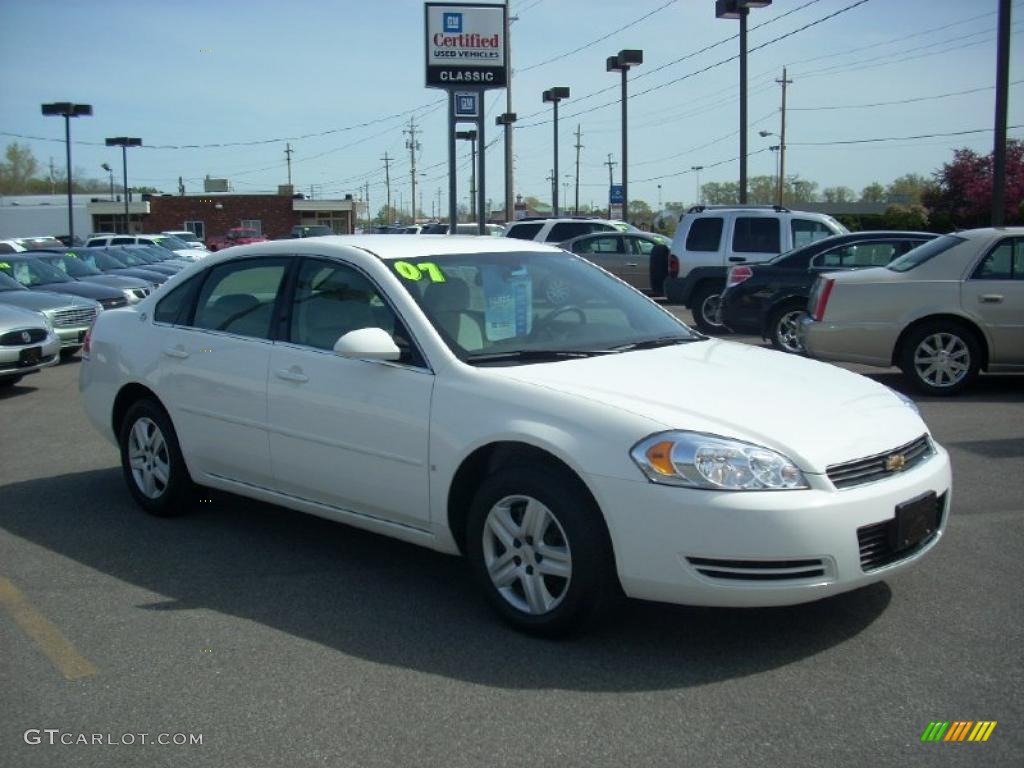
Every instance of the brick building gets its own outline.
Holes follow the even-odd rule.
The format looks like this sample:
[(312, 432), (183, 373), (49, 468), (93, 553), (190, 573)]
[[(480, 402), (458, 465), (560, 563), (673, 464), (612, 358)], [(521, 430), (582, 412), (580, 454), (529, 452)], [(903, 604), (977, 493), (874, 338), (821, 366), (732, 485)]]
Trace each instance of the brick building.
[[(133, 217), (132, 232), (154, 233), (169, 230), (191, 230), (203, 239), (223, 236), (230, 228), (241, 227), (255, 229), (270, 238), (288, 235), (295, 225), (325, 224), (337, 234), (351, 234), (354, 230), (357, 203), (349, 195), (344, 199), (310, 199), (284, 194), (269, 194), (205, 193), (181, 196), (161, 195), (145, 196), (148, 209)], [(119, 231), (123, 217), (115, 217), (105, 208), (112, 204), (95, 201), (89, 205), (93, 231)]]

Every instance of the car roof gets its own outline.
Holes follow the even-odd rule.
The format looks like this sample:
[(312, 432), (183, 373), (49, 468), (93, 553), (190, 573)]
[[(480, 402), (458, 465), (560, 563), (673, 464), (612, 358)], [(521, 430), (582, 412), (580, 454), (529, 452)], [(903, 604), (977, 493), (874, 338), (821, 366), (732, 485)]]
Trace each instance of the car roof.
[(388, 261), (392, 260), (457, 254), (535, 252), (562, 253), (561, 249), (539, 242), (509, 238), (498, 238), (488, 235), (479, 236), (459, 235), (427, 235), (375, 234), (371, 235), (339, 235), (288, 240), (286, 247), (279, 241), (270, 241), (226, 249), (204, 259), (201, 263), (205, 265), (244, 255), (281, 254), (282, 248), (287, 248), (288, 253), (331, 255), (330, 251), (336, 249), (336, 255), (344, 255), (343, 248), (356, 248)]

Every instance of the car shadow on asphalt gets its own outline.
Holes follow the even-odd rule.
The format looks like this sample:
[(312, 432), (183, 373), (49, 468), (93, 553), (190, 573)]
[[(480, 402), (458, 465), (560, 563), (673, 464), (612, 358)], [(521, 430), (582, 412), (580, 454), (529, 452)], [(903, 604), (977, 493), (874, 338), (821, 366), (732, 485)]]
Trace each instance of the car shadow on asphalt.
[(0, 387), (0, 401), (9, 400), (15, 400), (21, 396), (29, 394), (39, 389), (31, 384), (31, 378), (40, 374), (36, 373), (28, 376), (17, 383), (10, 385)]
[(696, 686), (776, 669), (838, 646), (868, 628), (885, 610), (893, 594), (884, 582), (812, 604), (772, 609), (708, 609), (626, 601), (607, 622), (574, 639), (559, 642), (540, 640), (516, 633), (495, 618), (476, 589), (465, 561), (308, 515), (222, 493), (208, 493), (190, 515), (162, 520), (140, 511), (128, 495), (119, 469), (106, 469), (16, 483), (0, 488), (0, 528), (98, 572), (155, 593), (153, 601), (125, 609), (174, 612), (204, 609), (252, 621), (362, 659), (489, 686), (511, 689), (562, 689), (592, 691), (637, 691)]
[(967, 388), (960, 393), (952, 396), (932, 396), (920, 394), (899, 371), (885, 371), (866, 373), (868, 377), (910, 396), (915, 402), (934, 403), (983, 403), (1024, 402), (1024, 374), (982, 374)]

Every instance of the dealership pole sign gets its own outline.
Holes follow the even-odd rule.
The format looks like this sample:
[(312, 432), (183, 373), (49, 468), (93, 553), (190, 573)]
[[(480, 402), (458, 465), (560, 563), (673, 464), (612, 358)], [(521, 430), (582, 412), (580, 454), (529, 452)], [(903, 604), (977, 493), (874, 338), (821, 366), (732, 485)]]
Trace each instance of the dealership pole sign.
[(463, 3), (439, 3), (427, 2), (425, 6), (426, 87), (444, 89), (448, 92), (449, 154), (449, 233), (455, 234), (457, 218), (456, 145), (456, 125), (461, 122), (475, 123), (481, 150), (478, 154), (476, 216), (480, 235), (485, 231), (486, 216), (484, 115), (480, 103), (485, 90), (507, 87), (507, 6)]

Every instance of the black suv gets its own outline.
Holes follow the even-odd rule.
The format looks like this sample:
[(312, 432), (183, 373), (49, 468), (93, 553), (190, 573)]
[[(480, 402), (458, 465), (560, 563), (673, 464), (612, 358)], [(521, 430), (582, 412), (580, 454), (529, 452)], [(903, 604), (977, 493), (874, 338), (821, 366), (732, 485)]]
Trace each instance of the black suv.
[(721, 322), (733, 332), (759, 335), (769, 340), (776, 349), (799, 354), (804, 351), (797, 332), (800, 318), (805, 312), (811, 287), (820, 273), (882, 266), (936, 236), (932, 233), (897, 231), (865, 231), (832, 236), (786, 252), (763, 264), (738, 265), (730, 269), (719, 309)]

